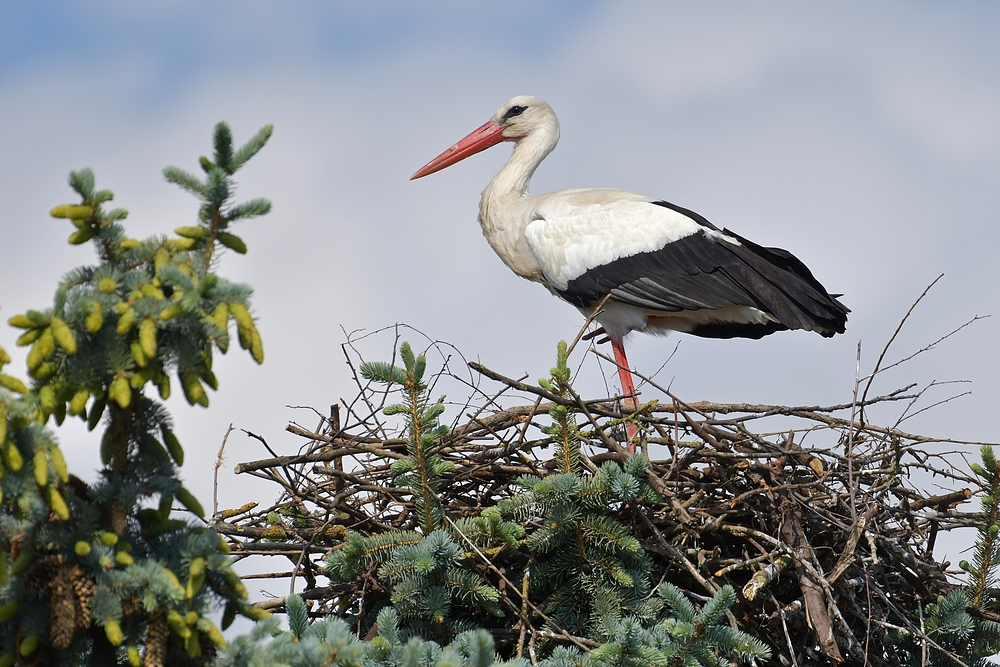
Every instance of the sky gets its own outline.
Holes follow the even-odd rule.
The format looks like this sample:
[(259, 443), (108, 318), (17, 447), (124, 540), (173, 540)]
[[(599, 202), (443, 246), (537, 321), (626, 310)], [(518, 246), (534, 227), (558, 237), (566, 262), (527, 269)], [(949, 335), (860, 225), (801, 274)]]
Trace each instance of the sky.
[[(215, 363), (220, 386), (208, 410), (188, 407), (178, 391), (168, 403), (189, 456), (183, 474), (200, 498), (211, 498), (213, 461), (229, 425), (261, 434), (278, 453), (294, 453), (303, 442), (283, 430), (289, 420), (316, 426), (308, 405), (322, 411), (356, 392), (341, 346), (349, 337), (403, 323), (416, 347), (437, 339), (507, 376), (538, 378), (552, 366), (557, 340), (573, 338), (584, 321), (576, 310), (509, 272), (485, 242), (476, 222), (479, 193), (509, 154), (500, 146), (418, 182), (407, 180), (415, 170), (483, 122), (508, 98), (526, 93), (547, 99), (562, 121), (562, 143), (536, 172), (532, 193), (572, 187), (617, 187), (672, 201), (763, 245), (789, 248), (852, 309), (846, 334), (828, 340), (805, 332), (780, 333), (756, 342), (634, 336), (629, 345), (631, 365), (687, 401), (819, 404), (850, 402), (858, 365), (867, 374), (912, 303), (938, 275), (945, 274), (913, 313), (887, 353), (887, 362), (906, 357), (977, 316), (1000, 315), (1000, 227), (1000, 5), (992, 2), (630, 2), (584, 1), (473, 3), (455, 0), (283, 3), (244, 1), (145, 3), (96, 1), (3, 3), (0, 15), (0, 318), (49, 305), (58, 279), (72, 267), (95, 262), (91, 248), (66, 245), (70, 226), (47, 216), (53, 205), (73, 201), (65, 176), (87, 165), (130, 213), (126, 228), (139, 238), (195, 223), (196, 202), (160, 176), (167, 164), (195, 171), (217, 121), (228, 121), (239, 144), (268, 122), (276, 127), (269, 145), (239, 173), (239, 196), (271, 198), (274, 212), (238, 228), (250, 253), (225, 256), (220, 272), (255, 287), (253, 303), (267, 358), (261, 367), (236, 348)], [(965, 381), (930, 388), (919, 407), (972, 391), (903, 423), (908, 431), (979, 441), (998, 441), (993, 415), (1000, 398), (1000, 359), (995, 350), (1000, 317), (983, 319), (874, 381), (873, 394), (914, 383)], [(276, 490), (230, 474), (234, 463), (267, 457), (260, 445), (237, 430), (230, 438), (219, 483), (222, 507), (271, 500)], [(96, 470), (98, 439), (73, 423), (58, 432), (73, 471)], [(616, 390), (615, 369), (581, 350), (577, 389), (587, 397)], [(369, 359), (389, 359), (395, 335), (392, 329), (357, 343)], [(14, 351), (15, 330), (0, 328), (0, 345)], [(891, 424), (899, 406), (872, 414)], [(645, 385), (642, 399), (663, 398)]]

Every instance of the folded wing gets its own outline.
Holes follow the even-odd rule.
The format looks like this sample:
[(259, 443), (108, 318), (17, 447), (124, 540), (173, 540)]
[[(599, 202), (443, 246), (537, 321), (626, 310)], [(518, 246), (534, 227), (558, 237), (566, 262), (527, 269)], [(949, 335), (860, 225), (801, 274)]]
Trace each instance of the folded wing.
[[(786, 250), (760, 246), (728, 230), (720, 230), (699, 214), (664, 201), (632, 201), (624, 205), (644, 208), (627, 223), (617, 210), (616, 224), (620, 231), (600, 226), (600, 210), (590, 216), (589, 224), (600, 232), (581, 234), (578, 224), (571, 241), (559, 246), (550, 240), (571, 221), (550, 217), (530, 224), (527, 237), (532, 249), (532, 230), (538, 240), (547, 235), (548, 254), (538, 257), (552, 289), (567, 301), (581, 308), (593, 307), (609, 294), (612, 301), (644, 310), (662, 326), (710, 337), (759, 337), (782, 329), (806, 329), (828, 336), (844, 332), (849, 309), (827, 292), (802, 262)], [(620, 235), (626, 242), (614, 245), (612, 237)]]

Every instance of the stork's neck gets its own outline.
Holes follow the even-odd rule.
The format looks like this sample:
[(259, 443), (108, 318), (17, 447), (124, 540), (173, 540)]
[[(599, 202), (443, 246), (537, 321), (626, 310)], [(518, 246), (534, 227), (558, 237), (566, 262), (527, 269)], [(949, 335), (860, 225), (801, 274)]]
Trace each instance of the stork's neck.
[(559, 137), (559, 125), (553, 120), (553, 124), (536, 127), (532, 132), (518, 140), (508, 161), (483, 191), (480, 206), (479, 222), (489, 243), (508, 267), (519, 275), (530, 280), (543, 282), (542, 271), (525, 240), (525, 229), (532, 219), (531, 205), (525, 200), (532, 175), (541, 162), (554, 149)]
[(539, 126), (527, 135), (517, 140), (510, 158), (504, 166), (491, 181), (483, 192), (483, 200), (492, 199), (499, 201), (515, 199), (526, 195), (532, 175), (543, 160), (555, 147), (559, 138), (559, 123), (554, 123)]

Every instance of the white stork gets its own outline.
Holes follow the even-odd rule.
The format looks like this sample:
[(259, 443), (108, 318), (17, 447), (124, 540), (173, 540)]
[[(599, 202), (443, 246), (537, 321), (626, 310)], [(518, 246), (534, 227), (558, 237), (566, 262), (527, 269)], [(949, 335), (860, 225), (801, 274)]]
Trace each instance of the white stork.
[(416, 172), (410, 180), (424, 177), (503, 141), (515, 142), (511, 157), (482, 193), (479, 220), (487, 240), (506, 265), (519, 276), (540, 283), (590, 317), (604, 298), (608, 297), (595, 318), (611, 340), (624, 395), (634, 405), (635, 390), (623, 345), (625, 337), (634, 330), (660, 334), (673, 330), (711, 338), (760, 338), (779, 330), (804, 329), (829, 337), (844, 332), (849, 309), (827, 292), (801, 261), (783, 249), (762, 247), (726, 229), (721, 230), (699, 214), (665, 201), (617, 189), (572, 189), (534, 196), (527, 195), (531, 175), (559, 141), (560, 127), (553, 109), (538, 97), (518, 96), (505, 103), (488, 121)]

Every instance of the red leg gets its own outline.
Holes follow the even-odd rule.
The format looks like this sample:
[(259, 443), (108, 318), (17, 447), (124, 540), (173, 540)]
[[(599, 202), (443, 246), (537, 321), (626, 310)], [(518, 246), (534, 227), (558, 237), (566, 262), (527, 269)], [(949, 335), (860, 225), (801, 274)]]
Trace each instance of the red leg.
[[(622, 393), (626, 397), (623, 401), (623, 406), (628, 410), (634, 411), (637, 407), (636, 392), (623, 344), (612, 338), (612, 347), (616, 362), (619, 366), (618, 371), (622, 387)], [(635, 438), (638, 430), (635, 424), (630, 422), (625, 425), (628, 439), (628, 453), (635, 453)]]

